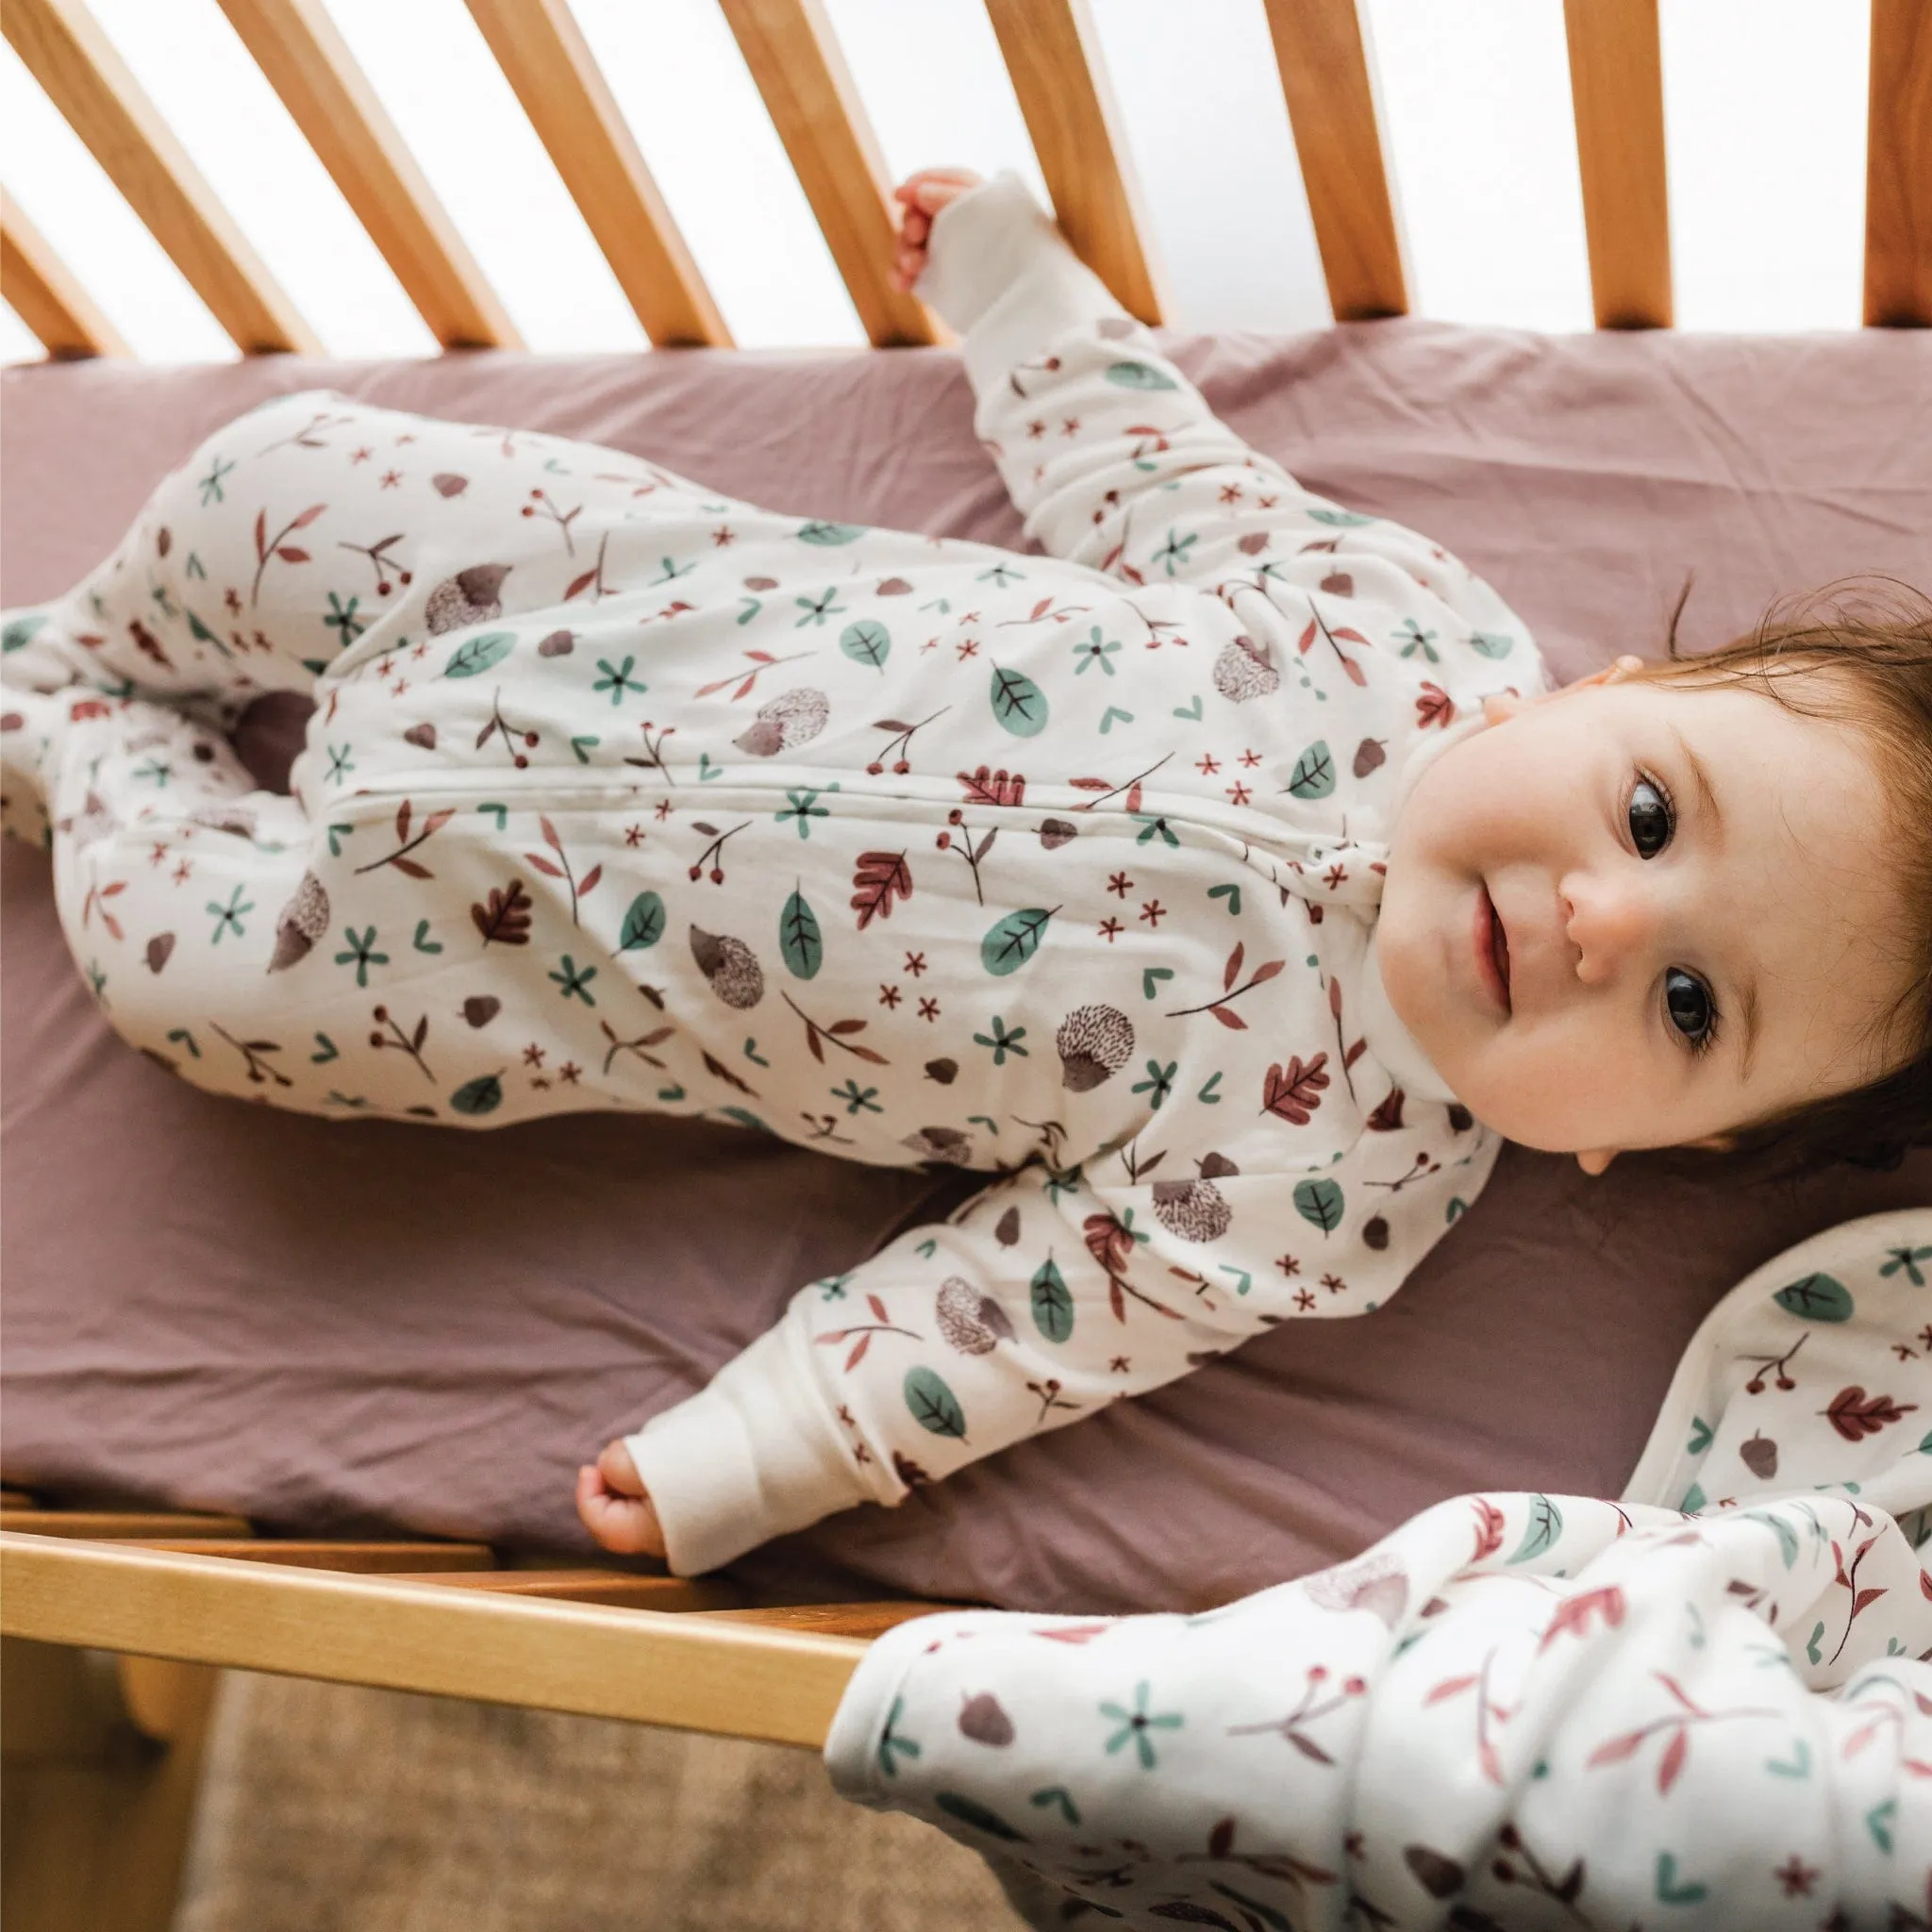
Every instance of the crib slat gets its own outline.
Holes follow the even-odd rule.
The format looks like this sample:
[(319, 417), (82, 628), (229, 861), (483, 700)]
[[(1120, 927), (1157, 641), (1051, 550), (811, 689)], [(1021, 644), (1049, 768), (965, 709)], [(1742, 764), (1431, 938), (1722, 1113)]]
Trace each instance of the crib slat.
[(0, 1531), (17, 1531), (35, 1535), (92, 1540), (150, 1539), (161, 1538), (234, 1539), (253, 1537), (253, 1527), (240, 1516), (166, 1511), (50, 1509), (30, 1507), (0, 1509)]
[(1672, 326), (1674, 310), (1657, 0), (1565, 0), (1566, 31), (1595, 321), (1599, 329)]
[(115, 1540), (121, 1546), (346, 1573), (365, 1574), (492, 1572), (495, 1557), (488, 1545), (461, 1542), (399, 1541), (357, 1542), (294, 1539), (233, 1539), (145, 1536)]
[[(26, 216), (5, 192), (0, 190), (0, 292), (52, 358), (129, 357), (129, 347)], [(8, 1491), (8, 1507), (29, 1502)]]
[(1932, 326), (1932, 10), (1920, 0), (1872, 0), (1863, 321), (1867, 326)]
[(447, 1581), (406, 1582), (33, 1537), (0, 1535), (0, 1633), (51, 1642), (565, 1711), (818, 1747), (864, 1645), (849, 1639), (669, 1614), (449, 1588)]
[(719, 0), (724, 14), (873, 345), (932, 343), (938, 339), (932, 318), (917, 299), (893, 288), (889, 279), (896, 232), (883, 157), (820, 0)]
[(1144, 208), (1086, 0), (987, 0), (988, 11), (1060, 225), (1074, 250), (1128, 311), (1149, 325), (1162, 322), (1162, 299), (1149, 256)]
[(434, 1582), (458, 1590), (683, 1613), (738, 1607), (748, 1602), (747, 1591), (726, 1581), (708, 1578), (692, 1579), (587, 1568), (562, 1570), (479, 1571), (433, 1575), (396, 1574), (395, 1580)]
[(298, 313), (171, 131), (81, 0), (8, 0), (0, 20), (13, 50), (231, 339), (248, 354), (275, 351), (323, 354), (323, 343)]
[(223, 11), (440, 343), (445, 348), (478, 346), (522, 348), (522, 340), (320, 0), (218, 0)]
[(1366, 24), (1357, 11), (1357, 0), (1266, 0), (1266, 9), (1334, 317), (1343, 322), (1406, 314), (1409, 306), (1402, 246), (1378, 126)]
[(730, 334), (566, 0), (468, 0), (469, 9), (653, 344), (732, 346)]
[(969, 1607), (945, 1602), (916, 1600), (886, 1600), (872, 1602), (838, 1602), (824, 1604), (739, 1607), (703, 1610), (692, 1613), (707, 1622), (732, 1622), (775, 1628), (858, 1638), (869, 1641), (902, 1623), (926, 1615)]

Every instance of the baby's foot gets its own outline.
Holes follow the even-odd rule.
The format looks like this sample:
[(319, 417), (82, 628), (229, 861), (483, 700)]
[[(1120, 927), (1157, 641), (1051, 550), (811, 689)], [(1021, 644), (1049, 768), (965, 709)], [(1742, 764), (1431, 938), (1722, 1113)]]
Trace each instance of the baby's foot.
[(663, 1557), (666, 1553), (662, 1529), (632, 1458), (621, 1439), (606, 1443), (595, 1465), (578, 1468), (575, 1497), (580, 1518), (599, 1545), (616, 1554)]
[(951, 202), (978, 185), (981, 177), (969, 169), (939, 168), (918, 171), (893, 191), (893, 198), (905, 207), (899, 231), (897, 255), (890, 277), (894, 287), (908, 292), (924, 269), (933, 217)]

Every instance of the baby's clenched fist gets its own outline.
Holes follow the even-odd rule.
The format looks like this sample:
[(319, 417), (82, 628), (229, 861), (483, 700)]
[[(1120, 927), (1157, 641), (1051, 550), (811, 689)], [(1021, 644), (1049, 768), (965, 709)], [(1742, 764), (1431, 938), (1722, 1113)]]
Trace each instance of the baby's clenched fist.
[(924, 269), (933, 217), (950, 203), (978, 185), (981, 177), (969, 169), (937, 168), (919, 171), (907, 178), (893, 191), (893, 197), (905, 209), (900, 225), (896, 258), (890, 277), (894, 287), (908, 292)]
[(615, 1554), (663, 1557), (666, 1553), (664, 1536), (658, 1519), (631, 1457), (621, 1439), (606, 1443), (595, 1465), (581, 1466), (576, 1474), (575, 1499), (578, 1515), (600, 1546)]

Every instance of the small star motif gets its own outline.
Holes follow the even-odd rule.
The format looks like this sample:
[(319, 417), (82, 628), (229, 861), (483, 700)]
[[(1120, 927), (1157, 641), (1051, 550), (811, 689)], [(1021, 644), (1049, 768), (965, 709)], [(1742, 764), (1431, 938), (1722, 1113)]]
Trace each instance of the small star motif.
[(1324, 880), (1332, 891), (1345, 881), (1348, 875), (1345, 868), (1341, 862), (1336, 862), (1323, 874)]
[(398, 435), (395, 440), (397, 445), (410, 444), (417, 441), (415, 433), (404, 433)]
[(1125, 1374), (1130, 1373), (1130, 1362), (1129, 1357), (1123, 1356), (1116, 1356), (1109, 1360), (1109, 1373)]
[(544, 1062), (546, 1049), (539, 1043), (531, 1042), (523, 1049), (523, 1061), (526, 1066), (541, 1067)]
[(715, 547), (724, 547), (735, 541), (735, 533), (727, 526), (722, 526), (710, 534)]
[(1077, 434), (1081, 425), (1080, 418), (1071, 417), (1063, 420), (1061, 434), (1066, 437), (1072, 437)]
[(231, 614), (239, 614), (242, 608), (242, 602), (238, 591), (231, 587), (225, 591), (224, 604)]
[(1141, 920), (1147, 923), (1157, 930), (1160, 917), (1166, 916), (1167, 910), (1157, 898), (1143, 903), (1140, 916)]
[(185, 883), (192, 874), (192, 862), (184, 858), (176, 864), (172, 874), (173, 879), (175, 884)]
[(1917, 1358), (1917, 1352), (1911, 1349), (1908, 1345), (1902, 1343), (1893, 1343), (1892, 1352), (1902, 1361)]
[(1243, 493), (1240, 485), (1231, 483), (1222, 486), (1219, 494), (1219, 502), (1224, 506), (1241, 501)]
[(419, 660), (428, 656), (429, 646), (425, 642), (416, 645), (410, 653), (411, 658)]
[(1121, 922), (1111, 916), (1100, 923), (1096, 929), (1098, 935), (1107, 939), (1109, 943), (1124, 929)]
[(1300, 1274), (1300, 1264), (1298, 1258), (1291, 1255), (1285, 1254), (1277, 1259), (1275, 1264), (1286, 1277), (1291, 1278)]
[(654, 808), (655, 814), (660, 822), (670, 816), (672, 808), (671, 802), (667, 798), (659, 801)]
[(1238, 806), (1242, 806), (1249, 802), (1252, 795), (1251, 788), (1241, 781), (1237, 781), (1225, 789), (1231, 802)]
[(353, 464), (360, 464), (373, 458), (374, 451), (370, 448), (366, 446), (357, 449), (352, 455), (350, 459)]
[(1216, 774), (1220, 769), (1219, 761), (1208, 754), (1205, 754), (1197, 762), (1197, 768), (1205, 776)]
[(539, 1076), (532, 1079), (529, 1084), (532, 1091), (550, 1091), (553, 1083), (546, 1077)]
[(918, 1008), (919, 1017), (927, 1021), (935, 1021), (940, 1015), (940, 1003), (936, 997), (919, 996)]
[(149, 859), (150, 865), (158, 868), (166, 862), (170, 848), (165, 842), (157, 842), (152, 845)]
[(384, 473), (379, 486), (385, 489), (398, 487), (402, 479), (402, 472), (391, 469)]
[(977, 654), (978, 641), (967, 640), (956, 645), (958, 658), (960, 662)]
[(1313, 1308), (1316, 1305), (1316, 1299), (1310, 1291), (1304, 1290), (1297, 1291), (1293, 1298), (1296, 1308), (1303, 1311)]
[(1124, 899), (1135, 883), (1123, 871), (1110, 875), (1108, 884), (1108, 890)]
[(895, 985), (881, 983), (878, 1004), (890, 1009), (895, 1009), (900, 1003), (902, 995), (899, 988)]
[(1253, 768), (1262, 762), (1261, 755), (1250, 749), (1244, 749), (1241, 756), (1240, 761), (1244, 767)]
[(1046, 434), (1046, 424), (1042, 421), (1037, 420), (1029, 423), (1027, 430), (1028, 440), (1038, 440)]
[(1928, 1350), (1932, 1350), (1932, 1323), (1928, 1324), (1919, 1332), (1917, 1338), (1923, 1346)]
[(1776, 1868), (1773, 1874), (1780, 1882), (1785, 1897), (1809, 1896), (1814, 1883), (1822, 1874), (1819, 1869), (1807, 1866), (1797, 1855), (1793, 1854), (1782, 1867)]
[(1258, 507), (1264, 509), (1270, 509), (1275, 507), (1279, 499), (1275, 492), (1257, 496), (1257, 500)]
[(1333, 1273), (1324, 1274), (1321, 1278), (1321, 1285), (1331, 1293), (1339, 1293), (1344, 1291), (1346, 1288), (1345, 1280)]
[(626, 847), (634, 848), (641, 844), (645, 836), (645, 827), (640, 824), (632, 823), (625, 827), (625, 840)]
[(904, 972), (916, 978), (920, 976), (927, 970), (925, 958), (923, 952), (907, 952)]
[(563, 1084), (574, 1085), (578, 1083), (582, 1070), (575, 1062), (567, 1061), (558, 1070), (558, 1077)]
[(921, 654), (929, 653), (937, 649), (940, 641), (938, 638), (932, 638), (921, 646)]

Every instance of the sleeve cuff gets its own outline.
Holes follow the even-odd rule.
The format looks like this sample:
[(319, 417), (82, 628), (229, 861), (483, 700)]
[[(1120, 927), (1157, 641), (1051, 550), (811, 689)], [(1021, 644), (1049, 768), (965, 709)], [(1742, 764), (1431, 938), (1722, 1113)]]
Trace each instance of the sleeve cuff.
[(831, 1425), (808, 1374), (793, 1363), (791, 1324), (782, 1322), (724, 1366), (703, 1391), (658, 1416), (625, 1441), (664, 1528), (668, 1567), (681, 1576), (712, 1571), (770, 1540), (873, 1497)]
[(1097, 276), (1085, 267), (1016, 175), (1008, 170), (961, 196), (935, 216), (926, 265), (914, 291), (961, 335), (961, 356), (977, 395), (1002, 381), (1009, 371), (1069, 329), (1113, 316), (1133, 323)]

